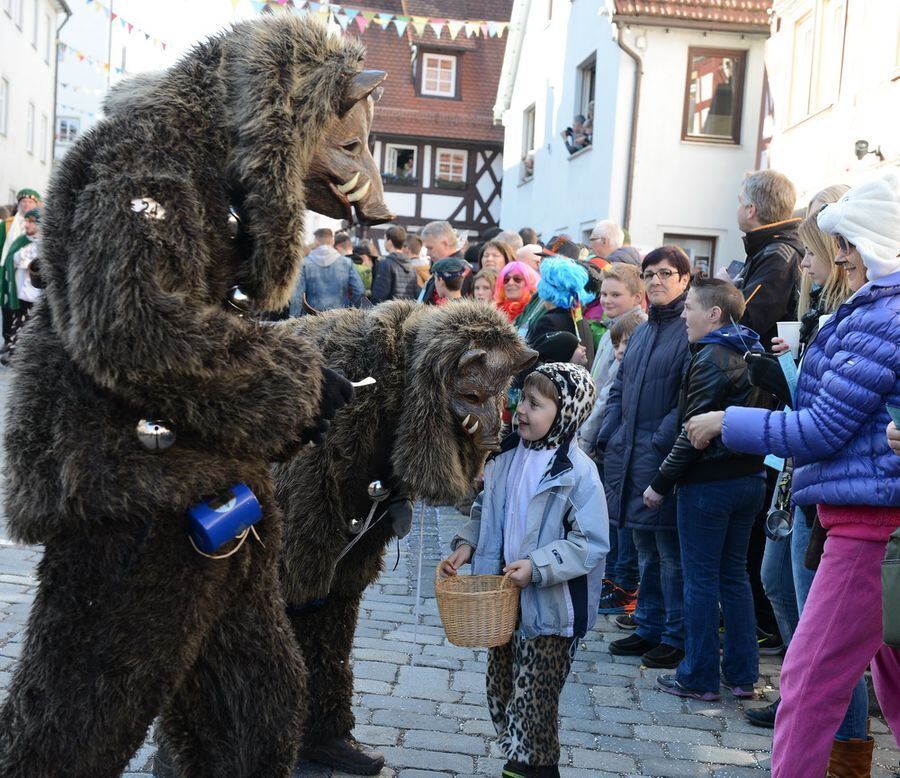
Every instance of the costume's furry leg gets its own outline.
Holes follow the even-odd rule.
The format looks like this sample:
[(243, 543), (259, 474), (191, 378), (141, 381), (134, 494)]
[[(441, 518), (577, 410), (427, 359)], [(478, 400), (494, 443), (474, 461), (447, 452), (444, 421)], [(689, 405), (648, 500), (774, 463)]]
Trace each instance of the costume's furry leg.
[(302, 609), (290, 606), (288, 612), (293, 631), (309, 671), (307, 695), (309, 708), (307, 724), (303, 744), (308, 747), (333, 737), (346, 736), (354, 728), (355, 718), (352, 712), (353, 678), (350, 656), (362, 592), (358, 594), (330, 596), (324, 606), (313, 605)]
[(305, 717), (306, 677), (305, 665), (293, 639), (279, 591), (275, 557), (281, 545), (280, 522), (264, 521), (258, 527), (264, 546), (251, 539), (235, 556), (246, 555), (244, 580), (226, 614), (214, 626), (203, 645), (199, 659), (165, 706), (159, 722), (160, 739), (174, 759), (177, 775), (194, 778), (288, 778), (294, 766)]
[(38, 570), (39, 590), (29, 618), (24, 650), (0, 716), (0, 774), (5, 778), (42, 778), (64, 774), (69, 778), (117, 778), (143, 741), (147, 729), (165, 699), (195, 661), (209, 623), (220, 618), (223, 589), (228, 589), (230, 566), (212, 568), (186, 544), (183, 516), (155, 516), (145, 522), (123, 517), (107, 522), (105, 533), (63, 534), (47, 542)]

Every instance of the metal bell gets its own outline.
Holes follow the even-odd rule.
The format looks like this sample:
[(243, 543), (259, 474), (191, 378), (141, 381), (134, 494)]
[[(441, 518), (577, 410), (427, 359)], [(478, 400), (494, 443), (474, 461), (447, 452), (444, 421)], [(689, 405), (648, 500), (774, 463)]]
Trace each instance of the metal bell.
[(236, 285), (229, 290), (227, 297), (227, 303), (243, 314), (248, 313), (252, 310), (252, 300), (240, 287)]
[(228, 210), (227, 225), (227, 232), (229, 239), (234, 240), (238, 237), (240, 230), (241, 220), (234, 207), (235, 206), (229, 206)]
[(371, 500), (375, 502), (381, 502), (389, 496), (390, 492), (382, 483), (380, 480), (375, 480), (368, 485), (368, 495)]
[(136, 431), (138, 438), (144, 447), (150, 451), (156, 453), (164, 451), (172, 446), (176, 439), (176, 434), (164, 421), (156, 420), (141, 419), (136, 426)]
[(362, 528), (363, 524), (359, 519), (355, 518), (351, 520), (349, 526), (349, 532), (354, 535), (358, 534)]

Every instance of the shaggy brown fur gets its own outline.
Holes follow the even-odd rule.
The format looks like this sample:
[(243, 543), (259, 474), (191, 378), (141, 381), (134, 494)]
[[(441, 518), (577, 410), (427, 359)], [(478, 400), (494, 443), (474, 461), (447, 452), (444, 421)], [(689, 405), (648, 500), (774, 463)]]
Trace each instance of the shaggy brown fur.
[[(6, 778), (103, 778), (120, 775), (155, 715), (181, 772), (193, 778), (277, 778), (291, 771), (303, 721), (305, 670), (284, 615), (276, 568), (283, 526), (267, 464), (292, 449), (318, 413), (321, 355), (298, 333), (238, 317), (223, 304), (229, 287), (240, 282), (262, 308), (278, 307), (289, 298), (301, 256), (305, 169), (362, 61), (358, 43), (331, 37), (318, 24), (287, 16), (242, 25), (201, 45), (80, 140), (56, 173), (44, 217), (42, 264), (47, 294), (19, 342), (6, 429), (7, 519), (12, 537), (46, 545), (24, 650), (0, 716), (0, 774)], [(264, 508), (259, 536), (227, 560), (207, 561), (191, 549), (186, 530), (186, 508), (241, 480), (249, 484)], [(169, 419), (179, 435), (174, 447), (158, 455), (144, 450), (134, 432), (140, 417)], [(238, 251), (226, 238), (227, 207), (237, 201), (250, 231)], [(152, 198), (166, 211), (162, 220), (131, 210), (134, 198)]]
[[(460, 302), (434, 308), (397, 300), (366, 311), (342, 310), (303, 318), (289, 325), (308, 336), (320, 348), (327, 364), (354, 381), (372, 375), (378, 384), (358, 390), (356, 400), (337, 414), (323, 447), (307, 450), (275, 469), (278, 501), (287, 516), (281, 576), (293, 628), (310, 671), (307, 745), (349, 733), (353, 727), (350, 652), (362, 591), (379, 576), (385, 546), (394, 535), (389, 516), (377, 523), (339, 564), (332, 583), (332, 566), (351, 536), (348, 529), (351, 519), (366, 517), (370, 505), (366, 486), (375, 479), (394, 486), (395, 493), (438, 503), (452, 502), (467, 493), (488, 452), (463, 430), (460, 420), (470, 413), (499, 426), (499, 402), (512, 375), (534, 360), (535, 353), (528, 350), (501, 313), (483, 304)], [(461, 370), (460, 360), (474, 352), (477, 357)], [(309, 604), (325, 597), (325, 604)]]

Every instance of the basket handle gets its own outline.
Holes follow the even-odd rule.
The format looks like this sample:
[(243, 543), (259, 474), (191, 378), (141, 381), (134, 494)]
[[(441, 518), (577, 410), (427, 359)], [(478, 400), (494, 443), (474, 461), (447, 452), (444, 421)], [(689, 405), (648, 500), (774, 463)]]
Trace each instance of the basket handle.
[(442, 565), (449, 560), (448, 559), (444, 559), (436, 566), (435, 571), (435, 584), (444, 579), (451, 576), (445, 576), (443, 579), (441, 575)]
[(512, 570), (503, 575), (500, 587), (500, 591), (503, 591), (513, 571)]

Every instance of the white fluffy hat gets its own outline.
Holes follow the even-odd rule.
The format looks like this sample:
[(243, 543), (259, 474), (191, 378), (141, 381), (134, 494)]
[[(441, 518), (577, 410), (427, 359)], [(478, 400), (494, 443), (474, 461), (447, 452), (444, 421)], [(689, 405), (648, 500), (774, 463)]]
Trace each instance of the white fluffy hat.
[(873, 281), (900, 270), (900, 172), (892, 170), (878, 177), (865, 182), (851, 189), (835, 203), (827, 205), (819, 213), (817, 219), (818, 226), (826, 233), (840, 235), (856, 247), (867, 269), (868, 280)]

